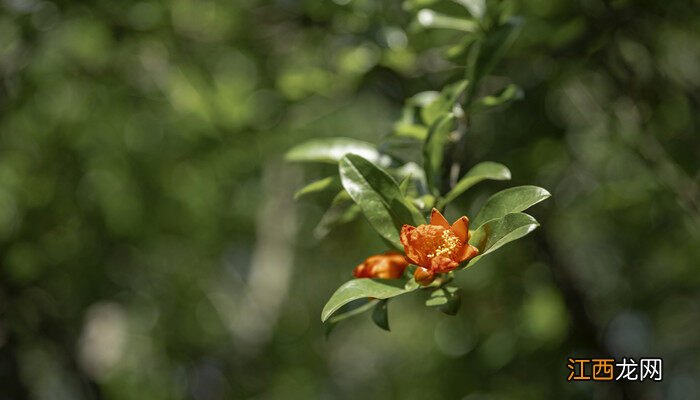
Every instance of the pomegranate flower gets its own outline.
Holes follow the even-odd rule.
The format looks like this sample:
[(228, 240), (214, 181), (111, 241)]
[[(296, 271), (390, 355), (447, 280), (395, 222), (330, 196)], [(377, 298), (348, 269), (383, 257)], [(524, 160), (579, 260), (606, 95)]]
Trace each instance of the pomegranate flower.
[(407, 224), (402, 227), (400, 237), (407, 257), (410, 262), (418, 266), (414, 274), (415, 281), (423, 285), (428, 285), (433, 281), (436, 273), (444, 273), (454, 270), (463, 262), (475, 257), (478, 253), (478, 249), (467, 243), (470, 236), (468, 226), (470, 221), (464, 215), (451, 225), (437, 209), (432, 209), (430, 224), (423, 224), (416, 227)]
[(364, 262), (359, 265), (354, 269), (353, 274), (356, 278), (371, 278), (394, 279), (400, 278), (408, 265), (408, 262), (403, 255), (397, 252), (389, 251), (383, 254), (379, 254), (368, 257)]

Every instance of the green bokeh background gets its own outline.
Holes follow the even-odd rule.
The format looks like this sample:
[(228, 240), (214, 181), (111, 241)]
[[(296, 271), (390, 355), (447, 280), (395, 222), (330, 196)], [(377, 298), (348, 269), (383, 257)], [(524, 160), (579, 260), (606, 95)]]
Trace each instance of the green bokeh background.
[[(454, 318), (424, 307), (421, 295), (399, 298), (390, 304), (391, 334), (375, 328), (366, 315), (343, 323), (325, 340), (319, 317), (323, 303), (365, 257), (385, 248), (362, 218), (338, 227), (320, 241), (312, 233), (331, 198), (295, 203), (292, 194), (307, 181), (334, 173), (333, 166), (285, 165), (283, 155), (288, 148), (309, 138), (343, 136), (379, 143), (390, 132), (405, 99), (422, 90), (437, 90), (464, 75), (463, 66), (441, 56), (464, 35), (448, 30), (424, 31), (412, 22), (421, 7), (460, 8), (450, 1), (290, 0), (57, 1), (7, 0), (0, 2), (0, 399), (559, 399), (700, 399), (700, 161), (700, 5), (699, 1), (524, 0), (505, 3), (526, 22), (519, 38), (489, 80), (494, 84), (510, 79), (522, 87), (526, 98), (508, 107), (475, 116), (468, 152), (474, 161), (491, 160), (510, 166), (513, 182), (487, 182), (447, 209), (448, 220), (462, 214), (472, 215), (491, 193), (514, 184), (534, 184), (548, 189), (554, 197), (532, 210), (543, 227), (457, 276), (464, 293), (462, 309)], [(567, 383), (567, 357), (589, 357), (664, 357), (664, 380), (659, 383)]]

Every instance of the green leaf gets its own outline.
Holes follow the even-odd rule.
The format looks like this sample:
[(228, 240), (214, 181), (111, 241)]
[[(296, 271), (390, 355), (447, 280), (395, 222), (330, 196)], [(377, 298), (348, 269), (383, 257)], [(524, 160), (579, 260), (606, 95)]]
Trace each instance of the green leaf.
[(460, 288), (452, 286), (446, 286), (432, 291), (430, 298), (424, 303), (429, 307), (439, 307), (440, 310), (446, 314), (451, 315), (456, 315), (461, 305), (461, 292)]
[(452, 112), (457, 102), (469, 85), (467, 80), (462, 80), (446, 86), (437, 97), (421, 109), (421, 117), (423, 121), (427, 126), (431, 126), (440, 118), (446, 114)]
[(374, 229), (386, 240), (398, 249), (403, 249), (399, 239), (399, 230), (403, 224), (417, 225), (425, 223), (425, 219), (415, 206), (404, 197), (396, 181), (382, 169), (369, 161), (357, 155), (348, 155), (340, 160), (339, 167), (342, 185), (350, 196), (362, 210), (365, 216)]
[(394, 124), (393, 135), (399, 137), (405, 137), (419, 140), (423, 142), (427, 136), (428, 132), (428, 127), (424, 126), (417, 120), (416, 109), (421, 109), (431, 103), (440, 96), (440, 92), (434, 91), (427, 91), (418, 93), (406, 100), (404, 107), (402, 109), (401, 118)]
[(453, 201), (460, 195), (476, 184), (484, 180), (509, 180), (511, 177), (511, 173), (509, 169), (503, 165), (495, 162), (482, 162), (472, 167), (458, 182), (451, 191), (446, 194), (444, 199), (440, 205), (443, 206)]
[(381, 155), (377, 149), (373, 144), (349, 138), (322, 138), (308, 141), (294, 147), (286, 153), (285, 158), (288, 161), (301, 162), (315, 162), (336, 163), (347, 154), (357, 154), (373, 162), (383, 164), (388, 164), (388, 157)]
[(489, 220), (503, 217), (507, 214), (523, 211), (536, 204), (552, 196), (548, 191), (540, 187), (527, 185), (510, 188), (497, 193), (490, 197), (477, 215), (473, 222), (473, 226), (477, 227)]
[(305, 186), (299, 190), (294, 194), (294, 198), (297, 199), (307, 195), (331, 190), (336, 190), (340, 188), (340, 179), (336, 176), (332, 176), (315, 181)]
[(422, 141), (427, 137), (428, 133), (428, 128), (422, 125), (408, 122), (399, 122), (394, 125), (393, 135), (401, 137), (407, 137), (417, 139)]
[(362, 298), (348, 303), (336, 311), (332, 317), (325, 321), (326, 328), (325, 331), (327, 337), (336, 325), (340, 322), (351, 317), (358, 315), (367, 311), (372, 308), (377, 304), (377, 300), (370, 300), (366, 298)]
[(427, 28), (435, 28), (452, 29), (472, 33), (478, 31), (478, 25), (474, 20), (465, 18), (459, 18), (441, 14), (429, 9), (421, 9), (417, 15), (417, 21), (420, 26)]
[(453, 114), (447, 114), (434, 122), (430, 128), (429, 134), (423, 149), (424, 161), (424, 167), (428, 186), (433, 194), (439, 195), (439, 186), (441, 175), (445, 146), (453, 129), (455, 118)]
[(399, 184), (399, 188), (402, 195), (406, 196), (407, 193), (411, 183), (411, 175), (409, 174), (404, 177)]
[(474, 102), (470, 107), (471, 112), (476, 112), (495, 107), (523, 98), (523, 92), (516, 84), (511, 84), (496, 94), (483, 97)]
[(448, 303), (451, 296), (459, 291), (459, 288), (452, 286), (444, 286), (446, 287), (438, 288), (432, 292), (429, 299), (425, 301), (426, 306), (431, 307), (443, 306)]
[(461, 5), (467, 9), (474, 18), (480, 19), (485, 15), (486, 7), (485, 0), (453, 0), (457, 3)]
[(360, 214), (361, 210), (344, 190), (342, 190), (336, 195), (327, 211), (323, 215), (319, 223), (315, 228), (313, 233), (316, 239), (321, 239), (327, 235), (334, 226), (349, 222), (354, 219)]
[(492, 32), (470, 45), (467, 57), (467, 77), (472, 84), (467, 91), (466, 104), (470, 104), (482, 78), (490, 73), (506, 52), (515, 40), (520, 30), (522, 23), (520, 19), (515, 18), (511, 18)]
[(324, 306), (320, 319), (324, 322), (338, 310), (342, 306), (354, 300), (365, 298), (370, 298), (385, 299), (397, 296), (415, 290), (415, 288), (410, 287), (406, 288), (406, 282), (402, 280), (374, 279), (362, 278), (349, 281), (339, 287)]
[(407, 105), (413, 107), (417, 106), (418, 107), (423, 107), (429, 104), (441, 95), (439, 91), (424, 91), (416, 94), (410, 97), (406, 102)]
[(421, 139), (413, 137), (392, 135), (386, 138), (382, 144), (382, 152), (392, 158), (392, 160), (398, 160), (397, 164), (403, 164), (402, 166), (395, 169), (391, 172), (402, 170), (407, 166), (413, 164), (410, 168), (417, 167), (421, 171), (420, 176), (423, 176), (423, 167), (417, 166), (423, 164), (423, 144), (427, 135), (428, 130), (427, 127), (425, 136)]
[(446, 58), (450, 60), (454, 60), (456, 62), (463, 62), (463, 60), (467, 58), (472, 45), (478, 41), (479, 37), (476, 35), (466, 35), (460, 42), (453, 45), (447, 48), (444, 52)]
[(373, 322), (379, 327), (387, 331), (390, 331), (388, 316), (388, 299), (383, 299), (385, 300), (380, 300), (373, 310), (372, 317)]
[(496, 250), (502, 246), (510, 242), (518, 239), (528, 234), (538, 227), (539, 223), (530, 215), (523, 213), (512, 213), (506, 215), (501, 218), (491, 220), (485, 223), (472, 233), (469, 242), (479, 249), (479, 255), (471, 260), (464, 268), (473, 266), (482, 257)]
[(422, 287), (418, 282), (416, 282), (414, 277), (413, 277), (416, 267), (415, 265), (409, 265), (409, 266), (404, 274), (405, 278), (407, 275), (408, 279), (405, 284), (405, 289), (409, 291), (412, 291), (418, 289)]

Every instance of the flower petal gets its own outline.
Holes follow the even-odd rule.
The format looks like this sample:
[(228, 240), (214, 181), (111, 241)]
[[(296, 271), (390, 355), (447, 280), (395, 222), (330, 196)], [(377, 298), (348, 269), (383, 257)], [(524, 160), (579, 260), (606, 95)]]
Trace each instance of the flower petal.
[(453, 270), (458, 267), (459, 263), (447, 257), (443, 256), (437, 256), (431, 260), (431, 267), (433, 272), (440, 273), (445, 273)]
[(461, 263), (474, 257), (479, 254), (479, 250), (474, 246), (469, 244), (463, 247), (462, 253), (459, 258), (459, 263)]
[(460, 240), (462, 243), (466, 243), (469, 238), (469, 220), (466, 216), (462, 216), (452, 225), (451, 229)]
[(403, 245), (406, 256), (410, 263), (420, 266), (421, 258), (420, 254), (412, 244), (410, 240), (410, 235), (416, 228), (410, 225), (403, 225), (400, 234), (400, 240)]
[(450, 225), (449, 223), (440, 212), (440, 211), (434, 208), (433, 208), (431, 213), (430, 224), (444, 227), (446, 229), (450, 229)]

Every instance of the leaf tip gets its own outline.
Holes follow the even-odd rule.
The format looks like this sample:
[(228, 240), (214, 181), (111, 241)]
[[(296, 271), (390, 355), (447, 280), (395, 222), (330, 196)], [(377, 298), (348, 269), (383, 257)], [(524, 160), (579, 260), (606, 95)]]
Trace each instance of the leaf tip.
[(289, 162), (295, 161), (294, 158), (294, 148), (292, 148), (285, 153), (283, 157), (284, 161)]
[(328, 318), (332, 315), (335, 310), (330, 307), (329, 308), (329, 303), (326, 303), (321, 313), (321, 322), (324, 323), (328, 320)]
[(540, 187), (542, 198), (543, 196), (542, 200), (544, 200), (551, 197), (552, 196), (550, 192), (549, 191), (545, 189)]
[(505, 180), (510, 180), (512, 177), (511, 171), (506, 167), (504, 165), (503, 178)]

